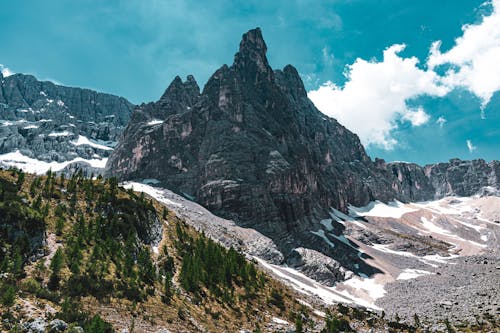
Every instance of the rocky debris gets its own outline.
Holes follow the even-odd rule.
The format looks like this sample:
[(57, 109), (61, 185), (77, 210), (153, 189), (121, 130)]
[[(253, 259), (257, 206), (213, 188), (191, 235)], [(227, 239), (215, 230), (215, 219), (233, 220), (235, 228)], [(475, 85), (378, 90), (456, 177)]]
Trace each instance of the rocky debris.
[(66, 175), (71, 175), (80, 171), (82, 172), (84, 176), (88, 177), (101, 175), (105, 172), (102, 168), (98, 168), (94, 167), (89, 163), (82, 161), (78, 161), (80, 162), (74, 162), (69, 164), (65, 167), (55, 173), (58, 174), (58, 175), (62, 173)]
[(169, 190), (165, 189), (154, 188), (148, 185), (139, 183), (124, 184), (126, 188), (132, 188), (136, 191), (142, 191), (152, 196), (171, 210), (178, 216), (183, 219), (197, 230), (202, 231), (208, 236), (224, 245), (227, 248), (232, 247), (248, 255), (250, 259), (255, 256), (274, 264), (280, 264), (284, 262), (284, 257), (272, 240), (252, 229), (237, 226), (234, 221), (221, 218), (215, 215), (200, 205)]
[(45, 333), (45, 330), (47, 326), (47, 322), (42, 318), (38, 317), (33, 320), (34, 321), (28, 322), (23, 324), (23, 330), (28, 333)]
[(412, 323), (415, 312), (423, 323), (433, 323), (447, 319), (453, 324), (475, 324), (479, 321), (497, 317), (500, 304), (500, 296), (498, 292), (498, 272), (495, 268), (500, 262), (499, 256), (473, 256), (458, 258), (437, 269), (437, 274), (422, 276), (416, 279), (406, 280), (399, 280), (386, 285), (387, 295), (375, 303), (382, 307), (390, 317), (395, 316), (396, 312), (405, 321)]
[(49, 333), (63, 332), (67, 329), (68, 325), (67, 323), (59, 319), (55, 319), (51, 321), (48, 326), (49, 328)]
[[(48, 162), (61, 162), (71, 160), (77, 157), (88, 159), (102, 158), (109, 156), (113, 146), (117, 141), (129, 119), (133, 105), (124, 98), (80, 88), (74, 88), (56, 85), (51, 82), (42, 82), (30, 75), (16, 74), (0, 79), (0, 155), (17, 150), (29, 157)], [(94, 141), (95, 145), (76, 145), (80, 136)]]
[(333, 286), (337, 283), (351, 278), (354, 274), (353, 272), (348, 270), (341, 266), (339, 262), (317, 251), (304, 248), (295, 248), (287, 261), (288, 265), (300, 271), (306, 275), (327, 286)]

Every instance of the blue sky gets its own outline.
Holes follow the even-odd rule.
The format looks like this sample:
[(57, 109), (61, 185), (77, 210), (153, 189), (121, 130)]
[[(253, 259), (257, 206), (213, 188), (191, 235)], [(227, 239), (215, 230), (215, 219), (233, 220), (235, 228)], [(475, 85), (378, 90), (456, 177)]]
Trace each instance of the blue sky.
[(289, 63), (293, 64), (301, 74), (311, 97), (320, 110), (337, 119), (359, 135), (369, 154), (391, 160), (404, 160), (423, 164), (457, 157), (465, 159), (478, 158), (500, 160), (500, 82), (496, 75), (500, 70), (496, 55), (500, 55), (500, 2), (440, 0), (403, 1), (399, 0), (274, 1), (116, 1), (92, 0), (70, 1), (4, 0), (0, 6), (0, 62), (12, 72), (32, 73), (40, 79), (49, 79), (66, 85), (86, 87), (123, 96), (135, 103), (157, 100), (175, 75), (185, 76), (192, 73), (202, 86), (211, 74), (224, 63), (231, 63), (243, 32), (257, 26), (261, 27), (268, 46), (268, 58), (273, 67), (280, 68)]

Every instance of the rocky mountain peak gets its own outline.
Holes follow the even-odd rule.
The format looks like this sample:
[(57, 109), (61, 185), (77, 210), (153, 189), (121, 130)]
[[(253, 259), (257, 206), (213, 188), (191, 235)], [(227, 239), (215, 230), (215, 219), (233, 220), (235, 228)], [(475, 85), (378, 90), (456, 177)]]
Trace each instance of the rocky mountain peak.
[(194, 102), (200, 95), (200, 89), (195, 79), (192, 75), (188, 75), (185, 82), (178, 76), (175, 77), (161, 97), (159, 102), (162, 104), (168, 104), (173, 102), (177, 102), (183, 104), (187, 106), (191, 106)]
[(235, 55), (233, 67), (239, 72), (242, 79), (247, 82), (252, 83), (257, 83), (265, 79), (269, 80), (273, 77), (271, 68), (268, 63), (266, 55), (267, 47), (262, 35), (260, 28), (255, 28), (244, 34), (240, 43), (239, 52)]
[(298, 72), (294, 66), (290, 65), (286, 65), (282, 70), (275, 70), (275, 74), (276, 82), (282, 91), (292, 96), (292, 98), (296, 100), (300, 98), (307, 98), (307, 93), (304, 86), (303, 82)]

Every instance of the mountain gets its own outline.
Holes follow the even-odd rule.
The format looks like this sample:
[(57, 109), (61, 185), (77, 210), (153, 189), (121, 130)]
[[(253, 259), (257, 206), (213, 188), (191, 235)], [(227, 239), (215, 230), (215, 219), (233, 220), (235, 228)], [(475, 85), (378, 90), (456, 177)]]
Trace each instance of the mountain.
[[(357, 136), (337, 122), (318, 111), (308, 98), (301, 79), (296, 69), (289, 64), (281, 70), (272, 70), (266, 58), (267, 48), (259, 28), (244, 33), (232, 66), (224, 65), (213, 74), (201, 92), (192, 75), (184, 82), (177, 76), (157, 103), (141, 104), (134, 111), (120, 141), (110, 157), (105, 172), (122, 180), (156, 179), (159, 186), (173, 190), (199, 203), (218, 216), (234, 220), (241, 226), (251, 227), (274, 241), (284, 256), (283, 262), (294, 262), (297, 248), (303, 247), (323, 253), (339, 262), (341, 266), (355, 273), (372, 275), (377, 272), (353, 247), (336, 238), (315, 232), (321, 228), (321, 221), (330, 218), (332, 208), (347, 214), (349, 206), (364, 206), (375, 200), (386, 202), (393, 200), (406, 202), (436, 199), (449, 195), (473, 195), (482, 191), (498, 193), (500, 163), (496, 162), (453, 160), (449, 162), (423, 167), (408, 163), (386, 163), (378, 158), (373, 162), (366, 153)], [(341, 236), (345, 227), (336, 223), (332, 228), (335, 236)]]
[(193, 221), (167, 208), (164, 203), (142, 193), (134, 192), (130, 184), (125, 188), (119, 186), (115, 179), (87, 178), (80, 172), (67, 177), (50, 172), (45, 176), (36, 176), (12, 169), (0, 171), (0, 297), (1, 331), (12, 332), (256, 332), (310, 331), (327, 333), (340, 331), (377, 332), (389, 331), (400, 332), (411, 329), (416, 332), (424, 332), (418, 328), (382, 318), (372, 311), (356, 307), (330, 306), (315, 303), (305, 295), (300, 294), (268, 275), (265, 271), (232, 247), (224, 247), (193, 228)]
[(90, 165), (102, 168), (128, 121), (134, 106), (124, 98), (85, 89), (67, 87), (48, 82), (42, 82), (30, 75), (16, 74), (4, 78), (0, 73), (0, 164), (24, 166), (34, 172), (48, 165), (54, 170), (66, 167), (70, 169), (69, 163), (73, 162), (79, 166)]

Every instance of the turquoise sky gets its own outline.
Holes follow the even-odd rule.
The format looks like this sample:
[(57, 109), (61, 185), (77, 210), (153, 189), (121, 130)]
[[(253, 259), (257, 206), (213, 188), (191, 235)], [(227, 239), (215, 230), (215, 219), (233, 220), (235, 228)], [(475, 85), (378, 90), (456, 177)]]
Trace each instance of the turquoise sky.
[[(302, 75), (308, 90), (315, 90), (329, 80), (340, 89), (346, 84), (346, 66), (353, 64), (358, 58), (371, 62), (383, 62), (383, 51), (392, 45), (404, 43), (407, 47), (399, 53), (400, 57), (417, 57), (420, 61), (415, 67), (427, 70), (426, 62), (433, 41), (442, 40), (442, 53), (455, 47), (455, 39), (463, 35), (462, 27), (466, 24), (481, 24), (484, 16), (492, 15), (493, 5), (483, 5), (484, 1), (426, 0), (414, 1), (406, 0), (284, 1), (113, 1), (95, 0), (67, 1), (3, 0), (0, 5), (0, 63), (14, 72), (31, 73), (42, 79), (49, 79), (65, 85), (86, 87), (123, 96), (135, 103), (157, 100), (174, 76), (193, 74), (202, 86), (211, 74), (224, 63), (231, 63), (243, 32), (257, 26), (261, 27), (268, 46), (268, 58), (273, 67), (280, 68), (289, 63), (294, 65)], [(454, 157), (469, 158), (500, 159), (500, 95), (496, 91), (481, 113), (481, 98), (469, 89), (455, 86), (443, 96), (414, 96), (406, 103), (415, 109), (422, 108), (427, 116), (425, 123), (416, 126), (397, 115), (390, 119), (392, 127), (387, 137), (397, 142), (390, 147), (373, 142), (368, 142), (367, 151), (372, 157), (426, 163), (447, 160)], [(356, 132), (356, 124), (347, 127)], [(441, 116), (446, 122), (437, 122)], [(439, 67), (436, 72), (447, 69)]]

